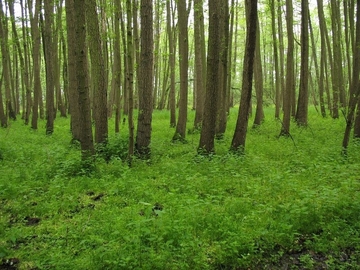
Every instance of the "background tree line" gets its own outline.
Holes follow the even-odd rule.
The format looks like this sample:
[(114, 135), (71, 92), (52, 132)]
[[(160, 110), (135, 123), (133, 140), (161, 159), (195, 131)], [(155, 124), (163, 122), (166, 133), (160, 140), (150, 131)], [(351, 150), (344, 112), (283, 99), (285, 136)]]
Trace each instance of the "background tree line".
[[(170, 110), (169, 125), (175, 128), (173, 140), (185, 141), (187, 130), (200, 132), (199, 153), (214, 153), (214, 138), (222, 138), (225, 131), (228, 113), (231, 107), (240, 102), (238, 120), (230, 148), (235, 151), (244, 150), (249, 116), (255, 104), (254, 128), (264, 120), (263, 106), (275, 106), (275, 117), (282, 122), (280, 136), (291, 136), (290, 124), (293, 117), (299, 126), (308, 126), (307, 113), (309, 104), (315, 107), (323, 117), (330, 116), (336, 119), (345, 116), (347, 126), (342, 147), (346, 149), (353, 124), (355, 137), (360, 137), (360, 115), (357, 110), (359, 101), (359, 27), (357, 23), (359, 1), (351, 0), (308, 1), (274, 0), (253, 1), (179, 0), (175, 1), (123, 0), (91, 0), (85, 1), (75, 0), (0, 0), (0, 39), (1, 45), (0, 108), (1, 127), (7, 127), (11, 119), (21, 118), (25, 124), (36, 130), (40, 119), (46, 119), (46, 134), (53, 134), (55, 117), (71, 115), (71, 129), (73, 140), (80, 141), (84, 159), (93, 156), (95, 145), (107, 143), (108, 134), (108, 118), (115, 117), (115, 133), (120, 132), (121, 122), (127, 120), (129, 136), (129, 162), (134, 154), (147, 159), (150, 153), (152, 110)], [(194, 124), (187, 123), (188, 108), (196, 110)]]

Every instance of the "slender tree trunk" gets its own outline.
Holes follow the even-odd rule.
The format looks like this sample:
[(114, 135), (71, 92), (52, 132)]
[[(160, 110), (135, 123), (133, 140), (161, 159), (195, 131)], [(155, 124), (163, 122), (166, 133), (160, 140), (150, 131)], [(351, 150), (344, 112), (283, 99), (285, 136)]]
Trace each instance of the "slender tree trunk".
[[(76, 47), (74, 47), (76, 58), (76, 73), (78, 97), (78, 103), (80, 114), (80, 142), (82, 154), (82, 160), (87, 162), (93, 159), (94, 151), (91, 118), (91, 112), (88, 79), (88, 69), (86, 39), (86, 18), (83, 0), (74, 0), (75, 30), (75, 43)], [(72, 25), (68, 25), (68, 31), (70, 27), (74, 27)]]
[(205, 47), (205, 41), (204, 32), (202, 32), (204, 25), (203, 4), (203, 0), (194, 0), (194, 33), (195, 55), (195, 82), (196, 100), (195, 104), (196, 110), (194, 124), (194, 130), (200, 130), (201, 128), (204, 110), (205, 90), (205, 81), (206, 69), (204, 65), (204, 60), (205, 54), (202, 52)]
[(100, 23), (98, 17), (96, 8), (96, 0), (86, 0), (86, 21), (88, 33), (91, 63), (92, 75), (92, 83), (94, 87), (94, 108), (93, 112), (95, 123), (95, 143), (101, 144), (102, 143), (106, 143), (108, 138), (108, 129), (107, 106), (107, 91), (105, 61), (103, 54), (103, 48), (101, 40), (100, 31), (99, 27)]
[(172, 2), (169, 0), (166, 2), (167, 14), (167, 32), (169, 43), (169, 51), (170, 73), (170, 89), (169, 94), (170, 116), (170, 127), (175, 127), (176, 125), (176, 112), (175, 91), (175, 61), (176, 57), (175, 48), (175, 44), (173, 32), (171, 10), (170, 3)]
[(11, 115), (14, 114), (11, 103), (11, 85), (9, 56), (8, 39), (7, 21), (4, 14), (2, 9), (3, 7), (2, 3), (0, 3), (0, 34), (1, 50), (2, 68), (3, 76), (5, 91), (5, 113), (6, 123), (2, 123), (3, 128), (8, 126), (8, 125), (7, 121), (10, 116), (11, 119)]
[(276, 9), (275, 2), (274, 0), (270, 0), (271, 20), (272, 29), (273, 53), (274, 60), (275, 82), (275, 118), (279, 119), (280, 118), (281, 98), (281, 85), (279, 67), (278, 45), (277, 35), (276, 28), (276, 17), (275, 13)]
[[(28, 54), (27, 49), (25, 35), (26, 34), (23, 34), (24, 44), (24, 56), (23, 54), (23, 50), (22, 52), (21, 47), (15, 23), (14, 6), (14, 5), (13, 1), (9, 1), (9, 7), (11, 19), (12, 33), (14, 36), (15, 45), (16, 47), (20, 63), (20, 67), (23, 84), (25, 87), (26, 99), (25, 118), (25, 124), (28, 125), (30, 116), (31, 106), (31, 94), (30, 81), (28, 69), (27, 54)], [(25, 33), (25, 28), (23, 24), (23, 30), (22, 28), (23, 33)]]
[(65, 0), (66, 10), (67, 34), (68, 60), (68, 70), (69, 92), (69, 106), (71, 117), (71, 123), (72, 141), (80, 141), (80, 134), (81, 130), (80, 121), (80, 112), (79, 108), (78, 103), (79, 98), (77, 77), (76, 72), (76, 57), (77, 57), (75, 48), (76, 44), (76, 31), (74, 26), (76, 22), (74, 7), (74, 0)]
[(296, 116), (295, 120), (299, 126), (307, 126), (308, 122), (308, 111), (309, 73), (309, 29), (308, 16), (309, 18), (308, 0), (301, 0), (301, 11), (302, 9), (301, 16), (301, 62), (300, 81), (300, 85), (298, 103)]
[(259, 20), (257, 20), (257, 30), (256, 43), (254, 69), (254, 76), (255, 76), (254, 80), (256, 92), (256, 110), (253, 127), (256, 127), (260, 125), (264, 119), (263, 100), (263, 71), (261, 58), (260, 37), (260, 29)]
[[(119, 26), (120, 20), (120, 16), (121, 4), (120, 0), (115, 0), (115, 32), (114, 49), (113, 74), (113, 89), (115, 100), (115, 133), (120, 133), (120, 118), (121, 108), (120, 99), (121, 95), (120, 91), (121, 85), (121, 63), (120, 40), (120, 30)], [(112, 110), (111, 106), (109, 101), (109, 110)]]
[(349, 142), (351, 130), (353, 124), (355, 111), (357, 106), (360, 93), (359, 81), (360, 67), (360, 0), (357, 1), (356, 24), (356, 38), (354, 50), (353, 54), (353, 72), (352, 81), (350, 87), (350, 95), (349, 106), (346, 118), (346, 126), (343, 139), (342, 145), (344, 154), (347, 154), (347, 150)]
[(243, 153), (245, 148), (246, 137), (248, 122), (252, 88), (253, 73), (255, 53), (257, 30), (257, 0), (246, 0), (246, 12), (248, 13), (247, 18), (247, 26), (246, 43), (244, 59), (243, 72), (243, 78), (240, 105), (236, 126), (230, 149), (232, 151)]
[(31, 27), (33, 38), (33, 61), (34, 83), (34, 99), (33, 103), (32, 116), (31, 125), (32, 129), (37, 129), (38, 127), (39, 100), (42, 92), (41, 85), (41, 80), (40, 57), (40, 45), (41, 41), (39, 29), (39, 15), (41, 8), (41, 0), (35, 0), (35, 10), (33, 18), (31, 21)]
[(228, 56), (229, 34), (229, 5), (228, 1), (221, 1), (221, 6), (220, 8), (221, 12), (221, 16), (220, 20), (219, 27), (221, 27), (221, 34), (220, 41), (221, 47), (219, 69), (219, 75), (220, 81), (218, 97), (217, 114), (218, 112), (216, 131), (216, 136), (218, 139), (222, 139), (226, 130), (228, 106), (228, 89), (227, 85), (228, 79), (227, 80), (228, 62)]
[(179, 111), (179, 115), (175, 133), (173, 137), (173, 141), (184, 141), (186, 133), (187, 112), (188, 90), (188, 25), (188, 20), (185, 0), (177, 0), (178, 8), (178, 16), (179, 38), (179, 55), (180, 77), (180, 90)]
[(153, 9), (153, 0), (141, 0), (141, 7), (140, 12), (141, 16), (141, 34), (140, 38), (141, 42), (140, 54), (139, 79), (139, 107), (137, 131), (136, 142), (136, 151), (140, 158), (145, 159), (150, 158), (151, 126), (152, 120), (152, 111), (153, 107), (152, 105), (153, 75), (154, 71), (153, 60), (154, 57), (153, 52), (154, 45), (153, 34), (153, 19), (152, 15)]
[(67, 117), (66, 112), (66, 108), (63, 96), (64, 89), (65, 88), (61, 89), (61, 61), (62, 51), (63, 45), (62, 47), (61, 33), (63, 33), (62, 24), (62, 14), (63, 0), (57, 1), (56, 22), (56, 30), (54, 36), (54, 43), (53, 41), (54, 47), (53, 61), (54, 75), (54, 81), (56, 97), (57, 107), (60, 113), (60, 117)]
[(286, 17), (288, 36), (287, 62), (286, 65), (287, 74), (286, 77), (286, 87), (284, 91), (283, 106), (283, 112), (284, 110), (282, 126), (280, 136), (286, 136), (290, 135), (291, 110), (291, 96), (295, 87), (294, 72), (294, 44), (293, 21), (293, 8), (291, 0), (286, 0)]
[(127, 90), (128, 96), (128, 120), (129, 136), (128, 159), (130, 167), (132, 163), (132, 158), (134, 154), (134, 133), (133, 110), (133, 82), (134, 84), (133, 77), (134, 67), (133, 58), (134, 54), (133, 49), (133, 39), (131, 13), (131, 0), (126, 0), (127, 16), (127, 71), (127, 82), (128, 92)]
[(44, 2), (45, 19), (44, 32), (44, 44), (45, 56), (46, 78), (46, 121), (47, 119), (46, 126), (46, 134), (49, 135), (53, 133), (54, 129), (55, 110), (54, 101), (54, 77), (53, 60), (52, 62), (53, 56), (53, 38), (52, 40), (53, 23), (54, 5), (52, 0), (48, 0)]
[(218, 91), (220, 82), (218, 69), (220, 61), (220, 48), (218, 40), (220, 39), (220, 31), (218, 24), (220, 17), (220, 2), (217, 0), (208, 0), (209, 10), (209, 31), (208, 44), (207, 65), (206, 88), (205, 98), (204, 111), (201, 133), (198, 151), (199, 154), (210, 154), (214, 152), (214, 143), (216, 123), (216, 112)]
[[(277, 22), (279, 34), (279, 62), (280, 68), (279, 72), (280, 76), (280, 105), (281, 103), (283, 107), (284, 106), (283, 101), (284, 103), (284, 94), (286, 86), (285, 77), (285, 68), (284, 70), (285, 64), (285, 60), (284, 37), (283, 25), (282, 8), (282, 0), (277, 0), (278, 4), (276, 5), (278, 6), (277, 13)], [(283, 110), (284, 112), (284, 107)]]
[(339, 103), (342, 108), (345, 106), (344, 93), (343, 71), (342, 66), (341, 41), (341, 34), (339, 30), (340, 24), (341, 24), (340, 19), (340, 13), (338, 0), (330, 0), (332, 15), (331, 13), (332, 21), (331, 19), (332, 24), (332, 33), (333, 55), (333, 65), (332, 69), (333, 85), (333, 118), (339, 118)]
[(8, 123), (7, 124), (7, 119), (5, 113), (3, 103), (2, 87), (3, 77), (3, 72), (2, 75), (0, 79), (0, 121), (1, 127), (6, 128)]

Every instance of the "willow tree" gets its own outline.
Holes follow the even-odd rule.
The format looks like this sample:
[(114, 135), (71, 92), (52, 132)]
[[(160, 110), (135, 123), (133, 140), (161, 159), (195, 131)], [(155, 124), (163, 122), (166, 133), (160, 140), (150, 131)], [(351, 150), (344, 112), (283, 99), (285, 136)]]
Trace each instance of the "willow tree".
[(244, 59), (243, 65), (242, 84), (240, 104), (237, 121), (230, 149), (231, 151), (238, 152), (242, 153), (245, 149), (245, 145), (247, 130), (251, 100), (252, 87), (255, 53), (256, 44), (257, 28), (257, 20), (258, 16), (257, 7), (257, 0), (246, 0), (246, 10), (247, 14), (246, 19), (247, 30), (246, 37), (246, 43)]

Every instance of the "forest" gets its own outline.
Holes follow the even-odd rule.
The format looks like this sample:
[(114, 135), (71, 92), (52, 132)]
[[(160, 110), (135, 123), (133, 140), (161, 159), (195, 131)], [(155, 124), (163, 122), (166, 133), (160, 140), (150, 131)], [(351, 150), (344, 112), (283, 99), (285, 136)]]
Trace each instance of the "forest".
[(0, 0), (0, 269), (327, 269), (360, 269), (360, 105), (360, 1), (350, 0), (113, 0)]

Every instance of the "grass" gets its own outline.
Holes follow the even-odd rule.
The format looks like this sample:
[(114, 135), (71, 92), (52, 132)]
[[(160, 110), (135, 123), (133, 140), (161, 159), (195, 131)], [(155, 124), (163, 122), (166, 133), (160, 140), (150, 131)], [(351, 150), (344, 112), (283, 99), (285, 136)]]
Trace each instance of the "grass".
[[(292, 124), (292, 138), (277, 138), (282, 124), (272, 118), (273, 111), (268, 107), (264, 124), (258, 128), (249, 130), (245, 156), (235, 156), (228, 153), (238, 111), (232, 110), (224, 139), (216, 142), (216, 154), (211, 159), (195, 156), (200, 134), (187, 134), (187, 143), (170, 143), (174, 130), (169, 127), (169, 113), (156, 111), (153, 118), (152, 157), (149, 161), (134, 160), (133, 167), (129, 169), (121, 157), (126, 156), (127, 138), (127, 125), (123, 126), (120, 136), (111, 135), (106, 150), (108, 161), (98, 156), (95, 170), (89, 171), (82, 169), (78, 147), (70, 144), (69, 119), (56, 119), (55, 133), (46, 137), (44, 127), (34, 132), (19, 121), (13, 122), (9, 128), (0, 130), (0, 269), (360, 269), (360, 216), (359, 145), (351, 143), (347, 159), (341, 156), (341, 141), (345, 124), (343, 120), (323, 119), (312, 110), (309, 116), (309, 128), (299, 128)], [(192, 127), (193, 111), (187, 126)]]

